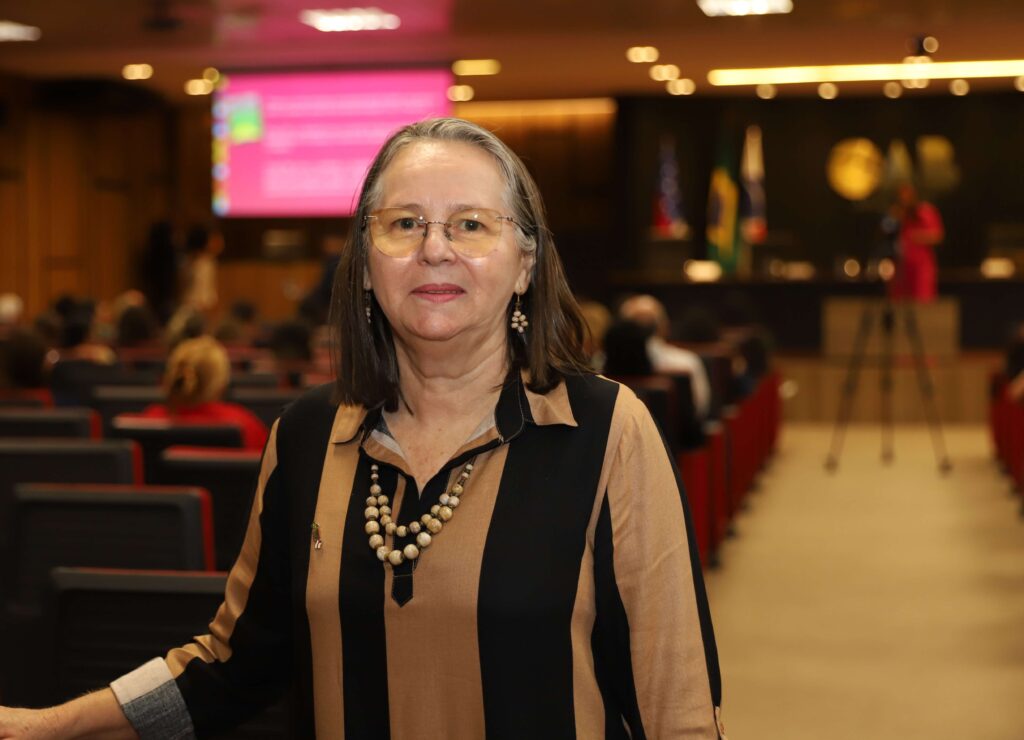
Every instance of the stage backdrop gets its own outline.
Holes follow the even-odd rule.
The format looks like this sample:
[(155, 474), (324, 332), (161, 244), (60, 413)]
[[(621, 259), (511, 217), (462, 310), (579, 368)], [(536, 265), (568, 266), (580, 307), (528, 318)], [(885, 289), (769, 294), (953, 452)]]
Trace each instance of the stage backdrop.
[[(620, 100), (616, 136), (616, 181), (623, 210), (618, 240), (632, 248), (620, 252), (620, 268), (668, 267), (685, 256), (704, 256), (708, 193), (712, 170), (724, 157), (737, 169), (744, 129), (753, 123), (761, 126), (763, 137), (768, 234), (765, 245), (753, 248), (765, 255), (811, 260), (830, 270), (839, 256), (865, 258), (880, 249), (879, 222), (893, 181), (911, 172), (939, 208), (947, 226), (947, 240), (938, 252), (941, 266), (975, 266), (990, 250), (1024, 249), (1024, 93), (954, 96), (947, 94), (906, 96), (893, 101), (882, 97), (825, 100), (782, 96), (766, 101), (753, 98), (628, 98)], [(674, 138), (678, 160), (680, 197), (692, 233), (688, 241), (651, 240), (652, 206), (658, 196), (661, 143), (667, 135)], [(846, 178), (844, 187), (827, 176), (831, 157), (834, 177)]]

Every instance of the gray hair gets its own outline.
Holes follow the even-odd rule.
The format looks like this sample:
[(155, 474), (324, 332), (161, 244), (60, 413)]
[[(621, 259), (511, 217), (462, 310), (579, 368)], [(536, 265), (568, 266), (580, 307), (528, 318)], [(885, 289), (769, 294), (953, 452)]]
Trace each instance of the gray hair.
[(364, 217), (382, 201), (381, 175), (403, 148), (421, 141), (433, 141), (466, 143), (476, 146), (490, 154), (498, 166), (505, 183), (504, 204), (519, 227), (516, 231), (517, 243), (522, 251), (532, 253), (538, 248), (537, 234), (539, 229), (546, 229), (543, 203), (533, 181), (522, 162), (497, 136), (482, 127), (461, 119), (449, 118), (425, 119), (405, 127), (392, 137), (379, 153), (367, 173), (364, 188), (357, 211), (357, 224), (361, 225)]

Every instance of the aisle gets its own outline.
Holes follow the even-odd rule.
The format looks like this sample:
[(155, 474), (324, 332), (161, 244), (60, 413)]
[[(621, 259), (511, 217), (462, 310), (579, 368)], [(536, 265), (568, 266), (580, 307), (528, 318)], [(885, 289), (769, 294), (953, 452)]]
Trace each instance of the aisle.
[(783, 430), (780, 451), (737, 523), (737, 535), (722, 548), (722, 567), (707, 576), (723, 671), (725, 720), (730, 740), (1019, 740), (1024, 737), (1024, 520), (1004, 478), (994, 468), (984, 427), (946, 429), (955, 469), (949, 478), (938, 477), (926, 427), (899, 427), (896, 432), (896, 460), (889, 468), (878, 464), (878, 427), (852, 428), (838, 474), (830, 477), (822, 468), (830, 427), (792, 424)]

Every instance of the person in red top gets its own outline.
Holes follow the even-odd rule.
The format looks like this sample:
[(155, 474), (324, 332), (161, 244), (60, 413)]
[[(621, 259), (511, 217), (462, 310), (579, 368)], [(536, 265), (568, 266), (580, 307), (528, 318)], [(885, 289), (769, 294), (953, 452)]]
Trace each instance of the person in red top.
[(894, 300), (929, 302), (935, 298), (937, 291), (937, 271), (934, 248), (944, 240), (944, 227), (940, 214), (933, 204), (919, 200), (915, 187), (908, 182), (899, 187), (897, 203), (893, 207), (892, 217), (899, 222), (897, 268), (890, 285), (890, 297)]
[(141, 413), (142, 417), (165, 419), (187, 422), (231, 423), (241, 427), (243, 448), (262, 451), (268, 437), (267, 427), (258, 417), (242, 406), (222, 400), (230, 379), (230, 363), (224, 347), (207, 335), (181, 342), (172, 353), (168, 361), (164, 381), (167, 403), (151, 405)]

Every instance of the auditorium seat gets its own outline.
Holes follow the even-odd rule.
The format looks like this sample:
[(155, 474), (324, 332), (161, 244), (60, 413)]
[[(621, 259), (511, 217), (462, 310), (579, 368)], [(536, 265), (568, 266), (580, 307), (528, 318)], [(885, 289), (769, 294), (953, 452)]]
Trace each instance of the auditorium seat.
[(232, 389), (251, 388), (277, 388), (280, 384), (280, 377), (275, 373), (251, 372), (233, 372), (231, 376), (229, 387)]
[(17, 438), (41, 438), (45, 437), (88, 438), (97, 439), (101, 437), (100, 417), (92, 409), (67, 407), (58, 409), (46, 408), (0, 408), (0, 437)]
[(242, 433), (238, 426), (227, 424), (181, 423), (169, 420), (142, 418), (125, 415), (114, 418), (109, 435), (114, 438), (133, 440), (139, 444), (142, 450), (145, 479), (149, 484), (158, 482), (157, 472), (161, 454), (166, 448), (176, 445), (241, 448), (242, 444)]
[(0, 390), (0, 408), (48, 408), (54, 405), (53, 396), (49, 389), (16, 389), (14, 390)]
[(238, 387), (230, 389), (226, 400), (242, 405), (258, 416), (269, 428), (280, 415), (284, 408), (302, 395), (303, 391), (299, 389), (291, 389), (248, 387)]
[(248, 522), (260, 465), (261, 454), (250, 450), (201, 447), (173, 446), (163, 451), (156, 474), (157, 481), (162, 484), (200, 486), (209, 491), (212, 501), (216, 540), (216, 566), (221, 569), (229, 569), (237, 558)]
[(51, 373), (51, 388), (56, 406), (81, 406), (88, 405), (94, 388), (101, 385), (120, 385), (155, 386), (159, 381), (159, 371), (150, 371), (130, 370), (118, 365), (106, 365), (80, 360), (62, 360), (55, 364)]
[(81, 484), (24, 483), (16, 485), (12, 503), (13, 571), (9, 580), (14, 588), (7, 602), (28, 609), (37, 606), (49, 570), (56, 566), (130, 567), (156, 569), (213, 569), (213, 522), (209, 494), (199, 487), (159, 487)]
[(0, 559), (6, 556), (10, 543), (9, 535), (10, 505), (15, 484), (32, 482), (53, 483), (105, 483), (142, 484), (142, 458), (137, 444), (127, 440), (101, 440), (40, 439), (24, 440), (0, 439)]
[(88, 405), (100, 414), (105, 435), (109, 435), (112, 428), (114, 418), (122, 414), (137, 413), (154, 404), (161, 403), (164, 399), (164, 392), (158, 386), (113, 386), (103, 385), (93, 388)]
[(678, 400), (675, 382), (670, 377), (661, 375), (652, 375), (648, 376), (617, 376), (612, 379), (630, 388), (647, 407), (666, 440), (670, 450), (674, 453), (679, 449), (678, 430)]
[[(51, 702), (63, 701), (102, 686), (155, 657), (164, 655), (171, 648), (191, 641), (193, 636), (205, 633), (222, 600), (226, 579), (225, 573), (169, 572), (156, 573), (133, 570), (114, 570), (79, 568), (57, 568), (52, 573), (53, 588), (51, 625), (53, 645)], [(217, 736), (229, 740), (267, 740), (289, 736), (283, 702), (264, 712), (241, 727)]]
[[(33, 661), (44, 636), (39, 633), (48, 573), (55, 566), (127, 567), (161, 569), (200, 569), (212, 566), (212, 521), (208, 493), (197, 488), (151, 490), (143, 488), (84, 485), (21, 484), (16, 486), (12, 503), (11, 555), (2, 564), (4, 580), (10, 589), (4, 600), (2, 654), (3, 700), (25, 704), (46, 704), (40, 690), (43, 679)], [(14, 666), (19, 672), (16, 681), (12, 680)]]

